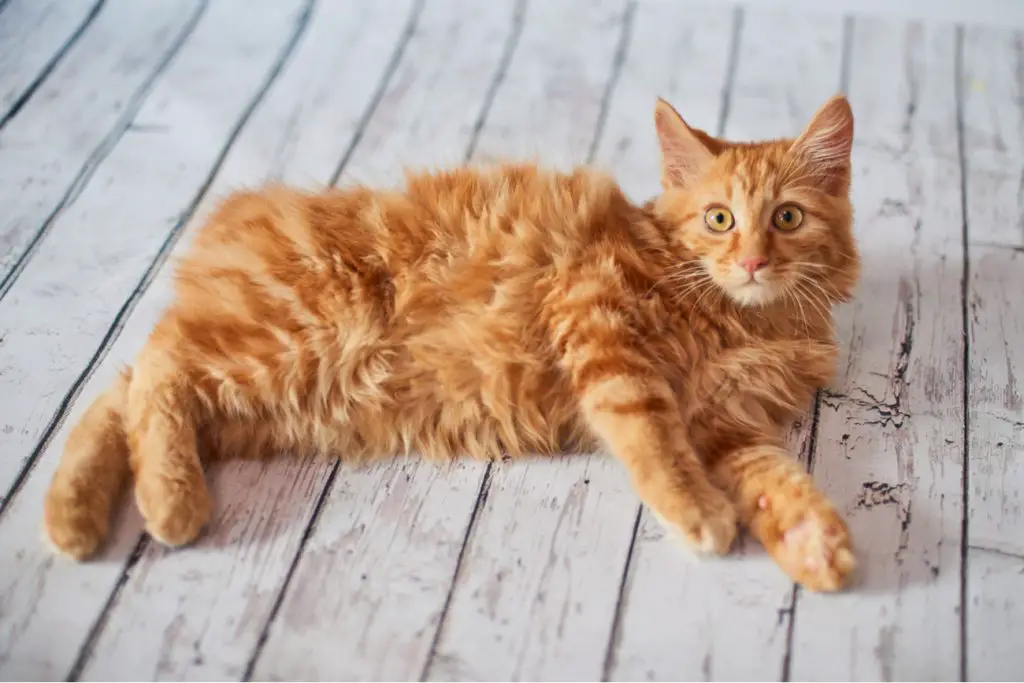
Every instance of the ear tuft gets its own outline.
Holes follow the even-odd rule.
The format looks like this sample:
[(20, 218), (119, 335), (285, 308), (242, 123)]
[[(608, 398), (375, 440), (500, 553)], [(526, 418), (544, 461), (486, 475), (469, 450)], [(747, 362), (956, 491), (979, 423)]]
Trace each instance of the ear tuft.
[(662, 98), (658, 98), (655, 109), (655, 125), (662, 157), (662, 184), (665, 190), (675, 187), (686, 187), (694, 182), (704, 171), (716, 155), (709, 148), (704, 139), (711, 140), (704, 134), (691, 128), (671, 105)]
[(850, 158), (852, 150), (854, 131), (854, 117), (849, 103), (845, 96), (838, 94), (830, 99), (816, 112), (811, 121), (790, 149), (791, 153), (803, 159), (818, 180), (824, 184), (824, 189), (836, 193), (848, 191), (850, 168)]

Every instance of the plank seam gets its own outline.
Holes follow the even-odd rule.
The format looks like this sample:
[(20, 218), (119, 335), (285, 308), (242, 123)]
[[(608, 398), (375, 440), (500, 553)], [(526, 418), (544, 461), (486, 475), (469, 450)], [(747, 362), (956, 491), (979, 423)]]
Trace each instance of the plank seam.
[(4, 514), (10, 503), (33, 470), (39, 457), (49, 444), (57, 430), (67, 417), (71, 407), (85, 385), (108, 354), (138, 302), (144, 294), (169, 256), (172, 249), (208, 191), (237, 137), (283, 68), (305, 29), (311, 7), (315, 0), (307, 0), (306, 10), (296, 19), (296, 31), (286, 44), (258, 90), (234, 126), (204, 181), (188, 206), (182, 212), (150, 264), (126, 301), (120, 308), (96, 351), (63, 398), (13, 485), (7, 497), (0, 501), (0, 518)]
[(961, 483), (962, 508), (961, 529), (961, 556), (959, 596), (960, 604), (960, 625), (959, 641), (960, 653), (959, 670), (960, 680), (967, 680), (968, 667), (967, 628), (967, 580), (970, 544), (969, 539), (970, 409), (970, 329), (969, 306), (970, 282), (970, 246), (968, 229), (967, 180), (967, 165), (964, 135), (964, 96), (963, 87), (964, 29), (962, 25), (957, 25), (955, 35), (954, 60), (954, 89), (955, 93), (958, 158), (960, 166), (960, 175), (962, 247), (961, 302), (963, 351), (962, 363), (964, 376), (962, 399), (963, 423), (963, 441)]
[[(289, 587), (307, 544), (316, 528), (321, 512), (332, 489), (340, 468), (340, 459), (336, 459), (331, 467), (323, 486), (319, 492), (294, 555), (284, 577), (256, 643), (243, 671), (242, 680), (249, 681), (270, 634), (270, 630), (280, 610)], [(382, 75), (378, 86), (361, 117), (351, 140), (339, 163), (329, 178), (328, 185), (335, 186), (363, 136), (370, 121), (386, 92), (387, 87), (403, 58), (406, 47), (416, 31), (425, 0), (415, 0), (403, 30)]]
[[(0, 131), (4, 128), (10, 120), (16, 116), (77, 42), (91, 25), (98, 15), (105, 4), (106, 0), (97, 0), (89, 12), (83, 20), (44, 66), (21, 95), (17, 97), (4, 115), (0, 117)], [(6, 2), (0, 6), (0, 12), (6, 6)]]
[(621, 639), (621, 623), (623, 608), (626, 601), (626, 589), (628, 585), (633, 556), (642, 518), (643, 504), (637, 506), (634, 522), (621, 575), (618, 594), (604, 660), (602, 668), (602, 681), (609, 681), (615, 660), (615, 656)]
[[(641, 502), (637, 507), (635, 518), (625, 557), (610, 633), (602, 670), (602, 682), (610, 679), (616, 653), (621, 637), (621, 623), (623, 610), (627, 601), (626, 596), (636, 543), (642, 521), (644, 506)], [(729, 56), (721, 93), (721, 104), (717, 115), (716, 128), (716, 136), (722, 136), (731, 110), (731, 97), (739, 62), (739, 49), (744, 21), (744, 12), (742, 6), (735, 6), (732, 13)]]
[(85, 666), (94, 652), (96, 643), (105, 627), (111, 611), (130, 577), (132, 569), (136, 566), (145, 551), (150, 544), (148, 534), (141, 533), (123, 568), (121, 573), (110, 594), (101, 608), (97, 617), (89, 630), (66, 678), (67, 681), (78, 681)]
[(117, 145), (132, 123), (156, 83), (170, 65), (190, 36), (208, 5), (208, 0), (202, 0), (153, 71), (129, 99), (126, 107), (104, 139), (94, 149), (71, 182), (67, 191), (47, 217), (0, 281), (0, 300), (5, 297), (33, 257), (42, 242), (50, 232), (58, 217), (73, 204), (105, 160)]
[(336, 168), (329, 178), (328, 185), (332, 187), (336, 186), (343, 172), (362, 139), (369, 122), (386, 93), (387, 87), (403, 58), (406, 46), (416, 31), (419, 19), (425, 0), (415, 0), (405, 28), (387, 65), (377, 89), (374, 93), (360, 121), (352, 138)]
[[(107, 0), (97, 0), (78, 26), (50, 58), (22, 94), (18, 95), (11, 104), (6, 113), (0, 119), (0, 131), (12, 119), (17, 115), (36, 92), (57, 66), (85, 33), (91, 25)], [(0, 11), (7, 5), (1, 4)]]

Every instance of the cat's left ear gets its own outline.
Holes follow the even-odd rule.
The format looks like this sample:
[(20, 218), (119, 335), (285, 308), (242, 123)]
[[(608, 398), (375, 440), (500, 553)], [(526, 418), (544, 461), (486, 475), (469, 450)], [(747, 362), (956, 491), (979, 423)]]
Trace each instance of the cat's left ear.
[(840, 94), (833, 97), (817, 111), (808, 125), (790, 148), (790, 153), (804, 160), (811, 172), (810, 176), (823, 190), (835, 195), (848, 193), (850, 178), (850, 161), (854, 131), (854, 119), (852, 110), (846, 97)]
[(662, 157), (661, 177), (663, 189), (680, 188), (687, 187), (700, 177), (715, 157), (715, 151), (711, 146), (714, 142), (701, 131), (691, 128), (668, 102), (659, 97), (655, 109), (655, 125)]

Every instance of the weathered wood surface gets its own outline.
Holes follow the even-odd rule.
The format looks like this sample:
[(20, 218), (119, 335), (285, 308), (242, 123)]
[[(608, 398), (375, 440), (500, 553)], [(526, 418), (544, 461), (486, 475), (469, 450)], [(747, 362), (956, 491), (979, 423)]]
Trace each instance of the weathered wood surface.
[[(698, 559), (679, 547), (679, 541), (644, 510), (635, 542), (624, 592), (617, 640), (612, 651), (610, 675), (616, 680), (675, 679), (771, 680), (785, 673), (793, 585), (752, 538), (743, 538), (734, 556), (722, 560)], [(692, 24), (696, 36), (676, 35), (695, 55), (668, 62), (669, 74), (686, 88), (678, 99), (678, 108), (686, 118), (693, 107), (692, 125), (737, 139), (754, 139), (798, 134), (817, 107), (840, 87), (844, 27), (841, 18), (749, 11), (742, 14), (702, 18)], [(809, 447), (813, 422), (808, 415), (793, 437), (794, 458)], [(775, 36), (793, 30), (816, 39), (792, 45), (779, 42)], [(649, 616), (664, 610), (666, 604), (679, 605), (686, 617), (652, 620)], [(698, 55), (716, 55), (709, 62), (718, 66), (717, 71), (684, 67)], [(729, 106), (710, 107), (706, 101), (706, 92), (720, 92)], [(641, 67), (649, 75), (654, 65)]]
[(60, 211), (69, 204), (120, 138), (125, 134), (141, 103), (188, 36), (204, 6), (199, 0), (184, 0), (147, 7), (132, 0), (109, 0), (81, 39), (77, 41), (13, 119), (0, 132), (0, 203), (6, 208), (0, 220), (0, 296), (4, 295), (28, 260), (34, 247), (42, 240)]
[[(178, 0), (144, 6), (129, 0), (0, 0), (0, 411), (0, 678), (514, 679), (926, 679), (1020, 680), (1024, 608), (1022, 407), (1016, 387), (1022, 332), (1016, 272), (1024, 240), (1019, 186), (1024, 162), (1020, 34), (997, 26), (979, 28), (752, 8), (647, 0), (375, 0), (371, 2)], [(137, 352), (170, 296), (170, 264), (221, 195), (272, 178), (311, 188), (336, 181), (395, 184), (402, 165), (433, 167), (463, 160), (532, 156), (563, 167), (592, 159), (614, 173), (637, 201), (658, 192), (657, 156), (650, 116), (654, 96), (665, 95), (695, 125), (740, 139), (793, 134), (840, 84), (847, 84), (857, 117), (854, 196), (866, 274), (855, 304), (840, 308), (841, 377), (794, 434), (793, 445), (851, 521), (861, 563), (858, 583), (847, 596), (819, 596), (796, 590), (750, 539), (727, 560), (697, 560), (643, 513), (618, 463), (603, 455), (440, 467), (411, 459), (354, 467), (300, 457), (224, 464), (210, 474), (216, 510), (207, 535), (193, 548), (169, 553), (144, 539), (137, 513), (127, 505), (101, 558), (81, 566), (52, 556), (39, 537), (42, 498), (72, 420)]]
[(854, 23), (849, 60), (849, 97), (857, 115), (853, 196), (865, 273), (854, 304), (844, 307), (837, 330), (843, 346), (838, 387), (822, 398), (814, 476), (849, 521), (859, 559), (858, 590), (837, 597), (800, 592), (796, 605), (791, 666), (793, 679), (920, 680), (957, 679), (960, 669), (960, 587), (964, 422), (963, 417), (962, 214), (955, 77), (955, 29), (945, 25), (926, 26), (858, 18)]
[(1024, 175), (1024, 83), (1020, 69), (1024, 58), (1024, 33), (972, 28), (964, 33), (961, 81), (966, 201), (970, 262), (967, 317), (969, 327), (968, 394), (968, 511), (965, 609), (968, 632), (966, 670), (970, 678), (980, 680), (1017, 680), (1024, 677), (1024, 651), (1021, 647), (1020, 624), (1024, 622), (1024, 403), (1017, 383), (1024, 374), (1024, 318), (1021, 314), (1021, 274), (1024, 261), (1024, 197), (1021, 193), (1021, 179)]
[(102, 0), (10, 0), (0, 13), (0, 129), (9, 121), (32, 95), (94, 19), (102, 5)]

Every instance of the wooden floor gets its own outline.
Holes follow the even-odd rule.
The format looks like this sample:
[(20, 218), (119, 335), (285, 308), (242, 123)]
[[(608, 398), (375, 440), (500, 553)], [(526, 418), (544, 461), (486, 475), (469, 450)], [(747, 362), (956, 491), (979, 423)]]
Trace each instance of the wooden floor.
[[(647, 0), (163, 0), (0, 0), (0, 679), (661, 679), (1020, 680), (1024, 675), (1024, 368), (1024, 34), (1010, 28), (809, 13), (804, 9)], [(168, 299), (171, 265), (215, 199), (236, 187), (277, 179), (306, 187), (346, 181), (397, 182), (401, 167), (534, 154), (553, 164), (593, 161), (612, 169), (633, 197), (643, 200), (658, 189), (651, 105), (660, 93), (694, 124), (737, 138), (794, 134), (827, 95), (848, 91), (857, 116), (854, 196), (866, 274), (856, 302), (841, 310), (839, 332), (845, 350), (838, 381), (794, 432), (794, 447), (851, 522), (863, 568), (852, 591), (833, 597), (800, 591), (749, 540), (729, 559), (697, 561), (676, 545), (641, 508), (616, 462), (599, 455), (505, 465), (459, 464), (448, 471), (409, 460), (358, 469), (303, 457), (226, 465), (211, 474), (217, 517), (196, 547), (169, 552), (144, 537), (137, 512), (126, 504), (108, 551), (82, 566), (51, 555), (40, 534), (42, 498), (72, 420), (139, 349)]]

